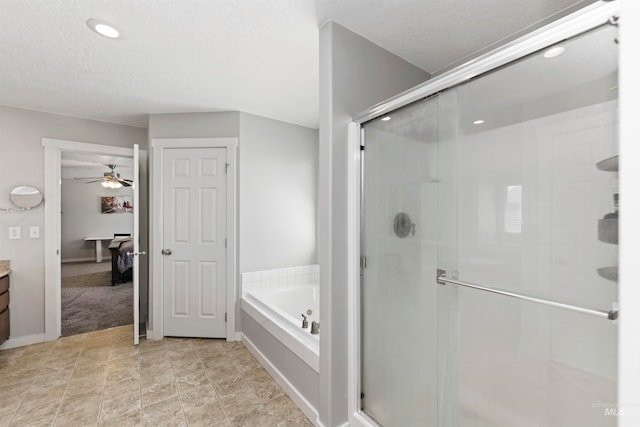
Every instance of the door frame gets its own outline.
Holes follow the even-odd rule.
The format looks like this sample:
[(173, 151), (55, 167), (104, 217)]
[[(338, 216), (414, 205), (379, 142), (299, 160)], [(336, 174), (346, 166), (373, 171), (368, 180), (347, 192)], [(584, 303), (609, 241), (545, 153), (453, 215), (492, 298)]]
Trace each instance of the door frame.
[(124, 157), (133, 157), (133, 148), (97, 144), (48, 138), (42, 138), (42, 145), (44, 149), (44, 201), (44, 229), (45, 273), (45, 341), (57, 340), (61, 335), (61, 199), (61, 155), (62, 151), (102, 154)]
[(226, 220), (227, 240), (226, 311), (227, 315), (226, 336), (226, 341), (238, 341), (239, 337), (235, 330), (237, 290), (236, 282), (237, 268), (237, 223), (236, 166), (238, 139), (234, 137), (226, 138), (152, 138), (150, 142), (151, 158), (150, 171), (151, 175), (150, 190), (150, 240), (149, 247), (150, 251), (151, 275), (149, 288), (151, 305), (147, 335), (147, 339), (162, 339), (164, 335), (164, 298), (163, 261), (161, 251), (163, 243), (163, 174), (164, 149), (180, 148), (226, 148), (228, 168), (227, 173), (227, 216)]

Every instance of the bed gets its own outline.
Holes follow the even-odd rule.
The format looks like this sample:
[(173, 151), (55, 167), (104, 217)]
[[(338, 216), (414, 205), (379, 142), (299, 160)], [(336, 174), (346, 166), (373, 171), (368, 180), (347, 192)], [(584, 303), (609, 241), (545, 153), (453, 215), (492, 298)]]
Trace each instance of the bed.
[(133, 266), (133, 257), (126, 254), (133, 251), (133, 241), (131, 237), (115, 237), (110, 243), (109, 248), (111, 255), (112, 263), (111, 267), (112, 277), (111, 283), (114, 285), (127, 282), (132, 280)]

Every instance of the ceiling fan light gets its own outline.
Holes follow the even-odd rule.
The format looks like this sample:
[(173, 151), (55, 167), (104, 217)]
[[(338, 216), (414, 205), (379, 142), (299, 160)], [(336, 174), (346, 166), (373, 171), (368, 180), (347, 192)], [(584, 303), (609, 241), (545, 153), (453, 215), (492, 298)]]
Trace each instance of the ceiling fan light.
[(111, 186), (108, 184), (111, 184), (107, 181), (103, 181), (101, 184), (103, 187), (108, 188)]

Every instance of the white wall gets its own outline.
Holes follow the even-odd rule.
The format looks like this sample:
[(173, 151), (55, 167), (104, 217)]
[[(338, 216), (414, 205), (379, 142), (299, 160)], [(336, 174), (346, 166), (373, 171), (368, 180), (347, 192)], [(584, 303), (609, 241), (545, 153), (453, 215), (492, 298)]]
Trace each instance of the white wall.
[[(62, 262), (73, 260), (90, 260), (95, 259), (95, 242), (83, 240), (87, 237), (106, 237), (111, 236), (115, 233), (133, 233), (133, 217), (130, 213), (112, 214), (102, 214), (100, 200), (101, 196), (126, 196), (131, 198), (133, 192), (131, 187), (123, 187), (119, 189), (108, 189), (101, 186), (99, 182), (86, 184), (83, 180), (63, 179), (61, 187), (62, 226), (61, 231), (61, 252)], [(102, 241), (104, 261), (110, 262), (110, 255), (107, 247), (110, 241)]]
[(239, 180), (240, 251), (239, 272), (245, 272), (312, 264), (316, 264), (316, 230), (318, 151), (318, 134), (315, 130), (244, 113), (240, 114)]
[[(43, 190), (44, 160), (42, 142), (43, 137), (116, 146), (130, 147), (137, 142), (142, 148), (146, 147), (146, 130), (133, 127), (15, 108), (0, 105), (0, 149), (3, 161), (0, 170), (0, 207), (9, 206), (8, 193), (16, 185), (27, 184)], [(0, 213), (0, 259), (10, 259), (13, 272), (11, 278), (11, 340), (20, 339), (31, 336), (37, 337), (44, 333), (44, 246), (43, 239), (28, 239), (28, 226), (39, 226), (43, 236), (44, 212), (42, 205), (32, 210), (25, 212)], [(21, 225), (23, 238), (19, 240), (8, 240), (7, 226)], [(141, 288), (145, 286), (143, 281)]]
[(320, 421), (327, 426), (338, 426), (347, 421), (347, 258), (347, 126), (353, 116), (381, 101), (429, 79), (429, 74), (341, 26), (330, 21), (320, 29), (320, 99), (318, 216), (319, 220), (318, 237), (318, 259), (321, 271), (320, 288), (322, 335), (320, 342)]

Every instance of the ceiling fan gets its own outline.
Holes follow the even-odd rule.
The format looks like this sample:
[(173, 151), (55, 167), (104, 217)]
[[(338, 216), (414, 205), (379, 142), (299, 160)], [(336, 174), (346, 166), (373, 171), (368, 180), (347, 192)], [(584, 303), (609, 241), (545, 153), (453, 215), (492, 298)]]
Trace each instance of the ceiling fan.
[(102, 186), (106, 188), (110, 188), (114, 189), (123, 187), (130, 187), (133, 181), (128, 179), (121, 178), (119, 173), (115, 173), (114, 170), (117, 166), (114, 164), (106, 164), (106, 166), (112, 170), (109, 172), (104, 172), (103, 177), (74, 178), (77, 179), (88, 179), (87, 184), (91, 183), (100, 182)]

